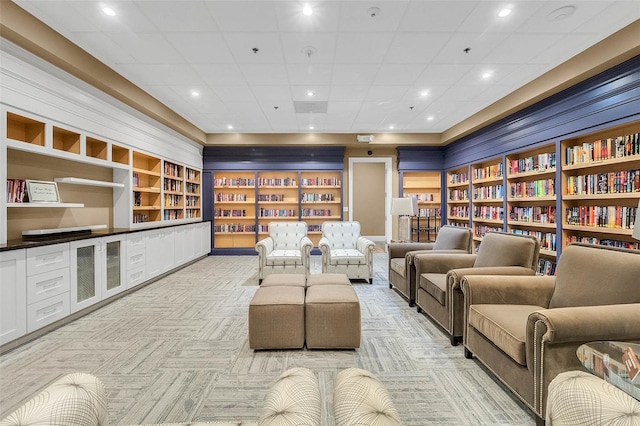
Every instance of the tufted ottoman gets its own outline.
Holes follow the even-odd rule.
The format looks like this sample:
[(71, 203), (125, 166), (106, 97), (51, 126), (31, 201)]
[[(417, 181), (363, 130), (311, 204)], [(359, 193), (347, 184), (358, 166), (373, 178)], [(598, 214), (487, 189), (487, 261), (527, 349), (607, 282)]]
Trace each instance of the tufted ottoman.
[(303, 349), (305, 338), (305, 288), (297, 286), (268, 286), (258, 288), (249, 306), (248, 323), (249, 345), (251, 349)]
[(342, 273), (322, 273), (320, 274), (313, 274), (308, 276), (307, 281), (307, 287), (317, 285), (352, 285), (347, 275)]
[(263, 279), (261, 286), (262, 287), (287, 286), (302, 287), (302, 288), (306, 287), (306, 280), (305, 275), (301, 274), (272, 274)]
[(361, 321), (359, 300), (353, 287), (345, 285), (314, 285), (307, 288), (305, 305), (306, 311), (305, 327), (307, 348), (312, 349), (334, 348), (347, 349), (354, 349), (360, 347), (361, 329)]

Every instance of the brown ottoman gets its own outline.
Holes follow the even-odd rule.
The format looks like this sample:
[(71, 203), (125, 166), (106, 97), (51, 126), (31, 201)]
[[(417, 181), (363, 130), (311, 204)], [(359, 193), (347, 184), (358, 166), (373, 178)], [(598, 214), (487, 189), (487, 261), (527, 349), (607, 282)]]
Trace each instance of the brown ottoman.
[(261, 287), (284, 286), (291, 286), (306, 287), (306, 279), (305, 275), (301, 274), (273, 274), (267, 276), (262, 280)]
[(307, 287), (315, 285), (351, 285), (351, 282), (346, 274), (336, 273), (323, 273), (319, 274), (313, 274), (308, 276), (307, 281)]
[(271, 286), (258, 289), (250, 302), (248, 318), (249, 328), (249, 345), (251, 349), (303, 349), (305, 337), (305, 305), (305, 287), (287, 286)]
[(353, 287), (344, 285), (316, 285), (307, 288), (305, 307), (306, 311), (305, 325), (306, 335), (306, 344), (308, 349), (338, 348), (351, 349), (360, 347), (361, 328), (360, 303)]

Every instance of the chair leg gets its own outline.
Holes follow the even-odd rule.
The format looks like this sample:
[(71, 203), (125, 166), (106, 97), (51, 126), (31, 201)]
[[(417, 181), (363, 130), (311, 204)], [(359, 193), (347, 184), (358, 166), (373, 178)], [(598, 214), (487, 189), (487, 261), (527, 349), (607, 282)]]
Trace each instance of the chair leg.
[(473, 354), (470, 350), (465, 347), (464, 350), (464, 355), (466, 359), (471, 359), (473, 358)]
[(371, 278), (369, 278), (368, 282), (369, 280), (369, 284), (372, 284), (373, 283), (373, 279)]
[(545, 419), (544, 419), (540, 417), (536, 414), (535, 416), (536, 426), (545, 426)]
[(452, 346), (457, 346), (460, 342), (460, 338), (459, 336), (455, 336), (451, 335), (450, 337), (450, 341)]
[(414, 307), (415, 305), (415, 300), (411, 299), (409, 301), (409, 307)]
[(263, 280), (263, 279), (260, 278), (259, 281), (259, 285), (261, 285), (261, 284)]
[(393, 286), (390, 282), (389, 284), (389, 289), (392, 289), (393, 287)]
[(420, 315), (423, 311), (422, 308), (419, 306), (417, 306), (417, 311)]

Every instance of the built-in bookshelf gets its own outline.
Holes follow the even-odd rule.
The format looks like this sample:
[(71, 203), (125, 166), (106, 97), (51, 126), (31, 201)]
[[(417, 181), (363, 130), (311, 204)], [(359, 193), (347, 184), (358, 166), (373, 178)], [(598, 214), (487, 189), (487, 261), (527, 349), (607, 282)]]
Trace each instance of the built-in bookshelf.
[(301, 219), (307, 223), (308, 231), (308, 235), (316, 247), (321, 237), (322, 231), (321, 227), (323, 222), (328, 221), (339, 221), (342, 217), (342, 179), (340, 171), (302, 171), (300, 174), (300, 205)]
[(132, 179), (133, 193), (133, 223), (156, 222), (162, 220), (161, 211), (161, 159), (156, 157), (139, 152), (133, 151), (133, 158)]
[(279, 221), (295, 221), (299, 220), (298, 179), (299, 179), (298, 172), (292, 171), (288, 172), (274, 171), (258, 172), (257, 185), (257, 195), (258, 239), (268, 236), (268, 226), (270, 222)]
[(555, 270), (557, 251), (557, 219), (556, 203), (558, 187), (556, 183), (556, 159), (555, 144), (548, 144), (539, 147), (511, 154), (506, 157), (507, 184), (507, 224), (508, 232), (519, 234), (535, 236), (540, 242), (540, 259), (538, 269), (539, 274), (553, 274)]
[(434, 241), (438, 230), (441, 225), (440, 221), (441, 215), (441, 172), (402, 172), (402, 197), (416, 197), (418, 204), (418, 216), (411, 219), (411, 240), (423, 242), (430, 241)]
[(184, 216), (184, 167), (168, 161), (164, 161), (163, 166), (163, 220), (173, 220), (182, 219)]
[(222, 248), (251, 247), (255, 245), (256, 239), (256, 173), (243, 171), (214, 172), (213, 192), (214, 207), (213, 222), (214, 248)]
[(615, 127), (561, 142), (562, 166), (562, 241), (563, 247), (575, 241), (603, 244), (622, 247), (637, 248), (639, 243), (631, 238), (640, 195), (640, 121), (629, 124)]
[(185, 167), (185, 218), (191, 219), (201, 217), (201, 172), (196, 169)]
[(447, 172), (447, 215), (448, 225), (469, 227), (470, 213), (470, 202), (469, 189), (470, 181), (469, 166), (455, 169)]
[(486, 233), (492, 231), (504, 231), (504, 165), (501, 158), (497, 158), (478, 163), (471, 165), (471, 207), (472, 221), (474, 236), (474, 241), (480, 242)]

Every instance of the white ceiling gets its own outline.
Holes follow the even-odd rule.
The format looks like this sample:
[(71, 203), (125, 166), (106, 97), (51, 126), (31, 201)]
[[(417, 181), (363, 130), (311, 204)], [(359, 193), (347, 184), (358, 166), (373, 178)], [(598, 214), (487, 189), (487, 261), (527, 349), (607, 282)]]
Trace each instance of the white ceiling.
[[(305, 1), (131, 0), (14, 0), (17, 4), (103, 62), (205, 132), (287, 133), (310, 132), (336, 133), (379, 132), (443, 132), (601, 40), (640, 18), (640, 1), (533, 0), (479, 1), (440, 0), (342, 1)], [(327, 113), (295, 113), (294, 101), (327, 101)], [(567, 6), (576, 8), (566, 19), (553, 19), (554, 10)], [(509, 3), (514, 9), (507, 18), (498, 18), (497, 13)], [(117, 13), (111, 18), (100, 10), (106, 4)], [(304, 3), (314, 7), (311, 17), (302, 14)], [(380, 8), (376, 17), (370, 17), (370, 7)], [(304, 53), (309, 45), (316, 51), (309, 56)], [(485, 71), (493, 74), (488, 80), (481, 77)], [(191, 97), (191, 91), (198, 90), (200, 97)], [(316, 93), (311, 99), (307, 91)]]

